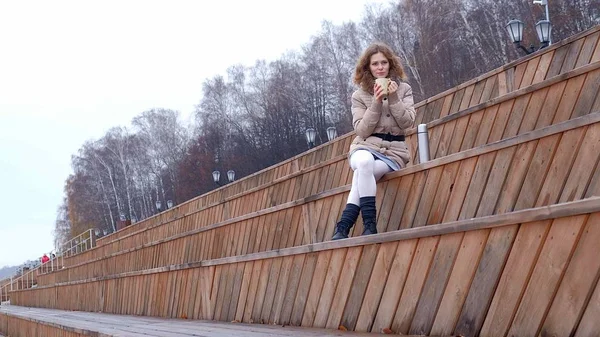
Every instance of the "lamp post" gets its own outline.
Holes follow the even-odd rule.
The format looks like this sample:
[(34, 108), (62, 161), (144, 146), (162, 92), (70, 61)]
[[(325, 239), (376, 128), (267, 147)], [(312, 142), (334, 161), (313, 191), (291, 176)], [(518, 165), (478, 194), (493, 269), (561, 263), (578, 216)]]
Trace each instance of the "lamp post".
[(173, 201), (171, 200), (167, 200), (167, 209), (171, 209), (169, 208), (173, 207)]
[(314, 128), (310, 127), (308, 129), (307, 127), (305, 134), (306, 134), (306, 138), (309, 148), (313, 148), (315, 145), (316, 132)]
[(227, 171), (227, 176), (230, 183), (234, 181), (235, 179), (235, 172), (234, 170), (231, 170)]
[(328, 140), (331, 141), (335, 138), (337, 137), (337, 131), (335, 127), (328, 127), (326, 131), (327, 133)]
[[(547, 0), (534, 0), (532, 4), (537, 4), (545, 6), (546, 19), (538, 21), (535, 26), (537, 35), (540, 42), (540, 46), (537, 50), (544, 48), (551, 44), (552, 25), (549, 18), (548, 4)], [(511, 19), (506, 25), (511, 40), (517, 49), (520, 49), (528, 55), (536, 51), (536, 49), (532, 43), (529, 48), (527, 48), (521, 45), (523, 34), (524, 25), (522, 21), (515, 19)]]
[(157, 213), (160, 213), (161, 211), (162, 204), (160, 200), (156, 200), (155, 204), (157, 211)]
[(215, 170), (212, 172), (213, 180), (216, 184), (220, 186), (220, 172), (217, 170)]

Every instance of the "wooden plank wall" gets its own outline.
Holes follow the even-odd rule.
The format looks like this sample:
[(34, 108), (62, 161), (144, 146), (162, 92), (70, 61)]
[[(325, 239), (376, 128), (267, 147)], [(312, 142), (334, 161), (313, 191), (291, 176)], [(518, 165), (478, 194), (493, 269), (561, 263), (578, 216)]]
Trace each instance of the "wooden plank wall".
[[(388, 175), (381, 184), (377, 195), (379, 232), (385, 232), (484, 216), (581, 199), (600, 194), (600, 114), (596, 113), (493, 144), (442, 158), (420, 166), (416, 166)], [(211, 226), (169, 239), (140, 245), (130, 250), (93, 260), (53, 273), (39, 276), (38, 283), (44, 285), (111, 275), (172, 265), (298, 246), (329, 240), (335, 223), (345, 203), (348, 187), (324, 193), (302, 203), (294, 202)], [(360, 222), (353, 230), (358, 236), (362, 229)]]
[(0, 313), (0, 333), (4, 334), (9, 337), (77, 337), (92, 336), (92, 333), (82, 333), (68, 330), (63, 327), (58, 327), (44, 324), (40, 322), (25, 319)]
[[(438, 158), (541, 128), (596, 111), (600, 111), (600, 62), (596, 62), (538, 84), (464, 111), (431, 123), (431, 158)], [(269, 185), (249, 190), (226, 199), (220, 203), (179, 218), (169, 219), (115, 240), (111, 242), (68, 259), (68, 265), (75, 265), (120, 251), (134, 248), (144, 244), (208, 226), (272, 207), (316, 195), (351, 182), (351, 172), (347, 164), (346, 155), (340, 155), (275, 180)]]
[[(600, 28), (595, 27), (529, 56), (492, 71), (417, 104), (417, 119), (416, 124), (429, 122), (477, 105), (497, 97), (528, 86), (600, 60), (600, 46), (597, 42), (600, 35)], [(147, 228), (162, 222), (166, 219), (178, 218), (215, 204), (226, 198), (263, 185), (291, 173), (298, 171), (347, 152), (353, 133), (349, 133), (329, 143), (263, 170), (243, 179), (184, 203), (156, 217), (152, 217), (118, 232), (98, 240), (99, 246), (142, 229)], [(409, 146), (414, 154), (416, 151), (416, 137), (410, 137)]]
[(494, 216), (365, 237), (216, 260), (124, 275), (118, 278), (98, 279), (58, 286), (15, 292), (13, 296), (17, 305), (136, 315), (293, 325), (334, 328), (341, 325), (351, 330), (379, 332), (386, 327), (398, 334), (485, 336), (569, 336), (592, 336), (600, 330), (600, 322), (597, 318), (600, 308), (600, 260), (597, 256), (600, 239), (600, 198), (586, 200)]

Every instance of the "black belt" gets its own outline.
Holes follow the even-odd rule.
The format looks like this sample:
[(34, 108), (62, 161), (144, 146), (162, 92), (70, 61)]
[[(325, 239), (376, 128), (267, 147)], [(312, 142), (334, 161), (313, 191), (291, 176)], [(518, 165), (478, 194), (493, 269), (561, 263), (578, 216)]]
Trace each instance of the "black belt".
[(374, 133), (370, 135), (373, 136), (374, 136), (382, 139), (386, 141), (405, 141), (405, 136), (403, 135), (397, 135), (399, 136), (388, 134), (378, 133)]

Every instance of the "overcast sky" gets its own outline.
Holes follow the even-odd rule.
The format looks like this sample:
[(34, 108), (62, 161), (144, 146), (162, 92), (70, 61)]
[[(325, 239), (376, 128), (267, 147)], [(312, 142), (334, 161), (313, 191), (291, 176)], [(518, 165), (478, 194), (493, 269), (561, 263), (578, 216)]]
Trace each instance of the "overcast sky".
[(146, 1), (0, 1), (0, 266), (19, 264), (53, 249), (52, 233), (57, 209), (62, 200), (64, 182), (71, 172), (70, 159), (86, 140), (101, 138), (110, 127), (129, 126), (133, 117), (148, 109), (162, 107), (180, 111), (183, 120), (187, 121), (201, 97), (201, 84), (206, 79), (225, 72), (229, 66), (240, 63), (249, 66), (259, 59), (275, 60), (288, 50), (297, 50), (319, 31), (323, 19), (338, 24), (349, 21), (360, 22), (366, 3), (388, 4), (389, 0), (314, 0)]

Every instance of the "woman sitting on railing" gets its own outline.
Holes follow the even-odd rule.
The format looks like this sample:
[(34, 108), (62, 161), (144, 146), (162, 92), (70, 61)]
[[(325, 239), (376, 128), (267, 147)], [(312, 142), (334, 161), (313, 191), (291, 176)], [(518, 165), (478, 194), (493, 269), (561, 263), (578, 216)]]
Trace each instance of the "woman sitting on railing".
[(368, 47), (358, 61), (354, 76), (354, 82), (361, 87), (352, 96), (353, 126), (357, 135), (350, 148), (349, 160), (353, 173), (352, 184), (346, 207), (337, 226), (332, 240), (348, 238), (349, 232), (358, 218), (359, 212), (362, 212), (364, 228), (362, 235), (377, 234), (375, 198), (376, 194), (376, 183), (384, 174), (404, 168), (409, 160), (409, 152), (404, 141), (405, 130), (411, 127), (416, 119), (411, 86), (404, 82), (406, 76), (399, 59), (386, 44), (376, 43)]

